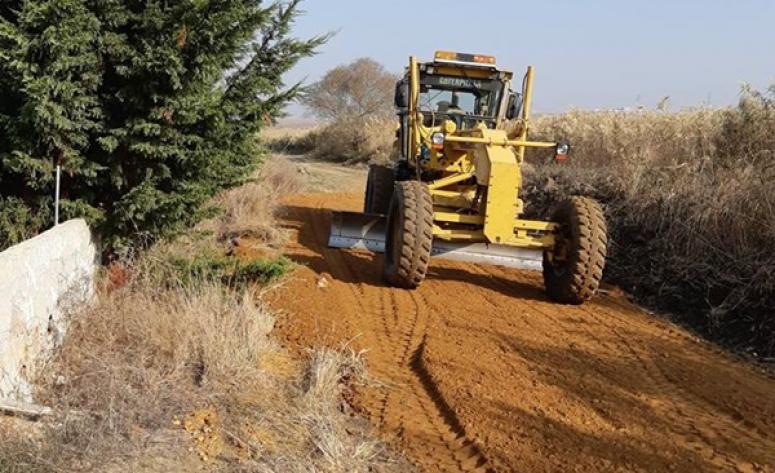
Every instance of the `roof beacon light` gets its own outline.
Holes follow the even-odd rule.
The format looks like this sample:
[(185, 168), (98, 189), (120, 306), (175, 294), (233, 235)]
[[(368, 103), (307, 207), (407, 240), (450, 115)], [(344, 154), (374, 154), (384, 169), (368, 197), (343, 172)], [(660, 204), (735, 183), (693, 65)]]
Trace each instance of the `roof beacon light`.
[(487, 65), (494, 66), (496, 63), (496, 59), (494, 56), (473, 54), (460, 53), (449, 51), (437, 51), (435, 54), (435, 60), (438, 62), (445, 62), (466, 63)]

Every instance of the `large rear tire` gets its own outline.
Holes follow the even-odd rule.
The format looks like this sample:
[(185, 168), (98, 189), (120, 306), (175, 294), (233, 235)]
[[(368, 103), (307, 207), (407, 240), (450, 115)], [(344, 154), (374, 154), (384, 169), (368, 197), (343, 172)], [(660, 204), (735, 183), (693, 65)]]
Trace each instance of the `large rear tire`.
[(419, 181), (396, 182), (389, 208), (384, 269), (385, 280), (393, 286), (411, 289), (418, 287), (425, 278), (430, 261), (433, 235), (433, 204), (431, 195), (427, 185)]
[(372, 214), (387, 214), (393, 192), (394, 182), (394, 175), (393, 171), (390, 167), (381, 165), (370, 165), (368, 172), (366, 189), (365, 193), (364, 212)]
[(608, 241), (606, 223), (601, 206), (593, 199), (582, 197), (573, 197), (559, 204), (551, 220), (561, 225), (553, 253), (544, 253), (543, 272), (546, 292), (553, 301), (569, 304), (580, 304), (592, 298), (598, 289), (604, 269)]

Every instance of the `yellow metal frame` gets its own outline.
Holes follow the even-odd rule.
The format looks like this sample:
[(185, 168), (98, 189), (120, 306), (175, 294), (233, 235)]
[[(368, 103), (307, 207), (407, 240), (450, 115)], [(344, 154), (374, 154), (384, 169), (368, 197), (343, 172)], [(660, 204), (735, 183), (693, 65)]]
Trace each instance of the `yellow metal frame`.
[[(523, 105), (519, 131), (515, 139), (499, 128), (505, 118), (505, 96), (500, 108), (497, 129), (490, 129), (482, 124), (471, 129), (457, 131), (452, 121), (444, 121), (429, 127), (424, 126), (422, 113), (419, 109), (420, 79), (420, 65), (415, 57), (410, 57), (408, 70), (410, 93), (408, 108), (408, 125), (410, 130), (409, 160), (416, 167), (443, 175), (437, 179), (427, 183), (434, 201), (434, 238), (452, 241), (483, 242), (528, 248), (549, 249), (554, 247), (557, 223), (519, 219), (523, 209), (523, 203), (519, 197), (522, 181), (521, 168), (526, 148), (553, 148), (557, 143), (528, 140), (530, 109), (532, 105), (534, 70), (532, 66), (527, 68), (523, 85)], [(504, 81), (504, 96), (512, 76), (510, 72), (449, 63), (432, 63), (435, 74), (478, 78), (497, 77)], [(435, 149), (431, 143), (431, 135), (439, 132), (445, 133), (443, 149)], [(422, 150), (430, 155), (429, 161), (417, 162)]]

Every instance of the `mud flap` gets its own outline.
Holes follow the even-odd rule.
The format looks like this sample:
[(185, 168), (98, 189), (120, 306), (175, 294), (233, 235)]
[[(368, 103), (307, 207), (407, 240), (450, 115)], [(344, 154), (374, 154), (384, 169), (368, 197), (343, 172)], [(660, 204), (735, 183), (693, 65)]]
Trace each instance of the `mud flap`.
[[(482, 264), (488, 264), (530, 270), (541, 270), (543, 255), (541, 250), (532, 250), (508, 246), (483, 243), (469, 243), (451, 242), (434, 239), (431, 255), (435, 258)], [(331, 225), (328, 243), (328, 247), (347, 249), (363, 249), (382, 254), (385, 250), (386, 226), (387, 220), (386, 216), (353, 212), (332, 212)]]

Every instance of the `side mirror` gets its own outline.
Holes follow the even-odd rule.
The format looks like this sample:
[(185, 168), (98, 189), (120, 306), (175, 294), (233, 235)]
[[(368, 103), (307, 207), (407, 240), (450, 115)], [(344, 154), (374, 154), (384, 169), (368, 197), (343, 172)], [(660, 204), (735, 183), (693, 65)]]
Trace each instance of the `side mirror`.
[(404, 109), (408, 108), (408, 97), (409, 93), (408, 88), (408, 83), (405, 79), (401, 79), (396, 83), (395, 90), (395, 94), (394, 103), (396, 107), (400, 109)]
[(506, 114), (506, 119), (515, 119), (519, 117), (521, 112), (523, 102), (521, 94), (516, 92), (510, 91), (509, 96)]

